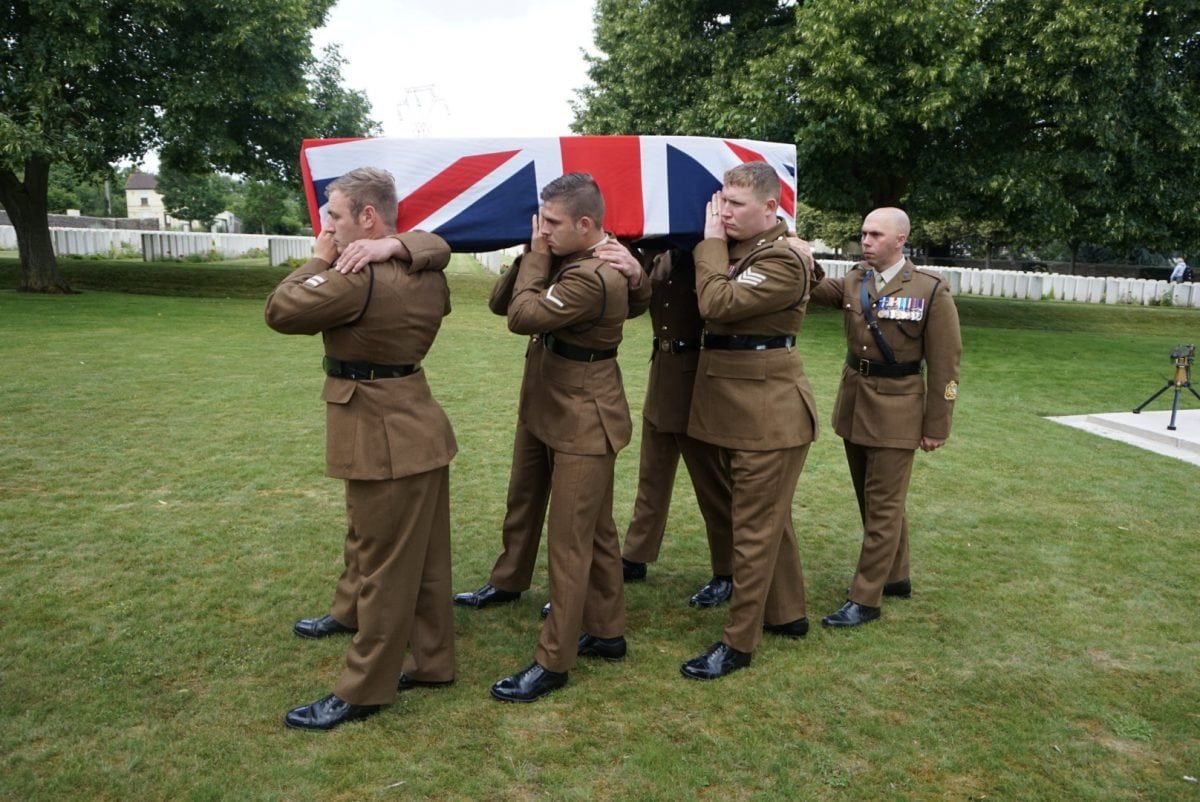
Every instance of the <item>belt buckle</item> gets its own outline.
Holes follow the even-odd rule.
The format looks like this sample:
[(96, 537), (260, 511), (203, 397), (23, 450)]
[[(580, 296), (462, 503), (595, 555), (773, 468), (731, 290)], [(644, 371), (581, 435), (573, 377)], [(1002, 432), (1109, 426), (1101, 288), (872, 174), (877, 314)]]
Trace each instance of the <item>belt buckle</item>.
[(663, 338), (659, 340), (659, 350), (669, 353), (674, 351), (674, 341)]
[(870, 376), (870, 361), (864, 358), (860, 358), (857, 370), (858, 373), (863, 376)]

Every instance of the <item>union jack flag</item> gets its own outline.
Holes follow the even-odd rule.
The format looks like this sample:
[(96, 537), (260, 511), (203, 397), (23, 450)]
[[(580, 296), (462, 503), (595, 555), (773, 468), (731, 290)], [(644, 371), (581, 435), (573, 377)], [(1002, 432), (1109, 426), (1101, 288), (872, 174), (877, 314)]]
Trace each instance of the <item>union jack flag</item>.
[(321, 231), (328, 183), (361, 165), (390, 170), (396, 181), (398, 198), (397, 223), (399, 231), (419, 229), (440, 234), (455, 251), (480, 253), (529, 242), (531, 217), (538, 211), (540, 188), (566, 172), (588, 172), (596, 179), (606, 202), (604, 228), (619, 237), (635, 240), (663, 238), (685, 247), (702, 239), (705, 204), (721, 186), (724, 171), (746, 161), (767, 161), (779, 174), (781, 197), (779, 216), (794, 230), (796, 194), (796, 153), (794, 145), (738, 139), (672, 136), (581, 136), (546, 138), (423, 139), (380, 138), (345, 140), (303, 140), (300, 160), (313, 230)]

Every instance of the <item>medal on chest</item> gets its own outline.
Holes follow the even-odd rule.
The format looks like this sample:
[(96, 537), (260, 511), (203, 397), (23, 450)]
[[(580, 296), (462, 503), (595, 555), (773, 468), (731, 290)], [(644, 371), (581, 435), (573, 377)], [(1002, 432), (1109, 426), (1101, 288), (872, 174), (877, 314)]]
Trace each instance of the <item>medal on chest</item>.
[(877, 318), (884, 319), (912, 321), (922, 321), (925, 307), (925, 299), (899, 296), (886, 296), (875, 300), (875, 313)]

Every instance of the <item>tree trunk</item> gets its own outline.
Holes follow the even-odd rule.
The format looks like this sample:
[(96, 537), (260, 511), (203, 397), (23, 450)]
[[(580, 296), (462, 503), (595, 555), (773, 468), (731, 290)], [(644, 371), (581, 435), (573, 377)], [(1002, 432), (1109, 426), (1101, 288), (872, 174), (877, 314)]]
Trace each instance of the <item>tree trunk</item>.
[(6, 210), (16, 233), (21, 265), (21, 281), (19, 292), (70, 293), (74, 291), (60, 273), (52, 245), (47, 216), (47, 201), (49, 161), (31, 156), (25, 163), (25, 177), (22, 183), (10, 169), (0, 169), (0, 202)]
[(1076, 271), (1077, 257), (1079, 247), (1079, 243), (1069, 243), (1071, 258), (1069, 270), (1069, 275), (1074, 275)]

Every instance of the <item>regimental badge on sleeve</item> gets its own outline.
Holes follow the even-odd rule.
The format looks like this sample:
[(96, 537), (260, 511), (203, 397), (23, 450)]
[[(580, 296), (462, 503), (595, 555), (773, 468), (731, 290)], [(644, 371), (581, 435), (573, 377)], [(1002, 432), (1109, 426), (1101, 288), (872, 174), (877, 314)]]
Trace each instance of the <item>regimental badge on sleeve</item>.
[(310, 277), (303, 282), (304, 286), (314, 289), (318, 288), (328, 281), (326, 277), (318, 274)]
[(950, 401), (956, 400), (958, 393), (958, 381), (952, 380), (946, 384), (944, 395), (945, 400)]

